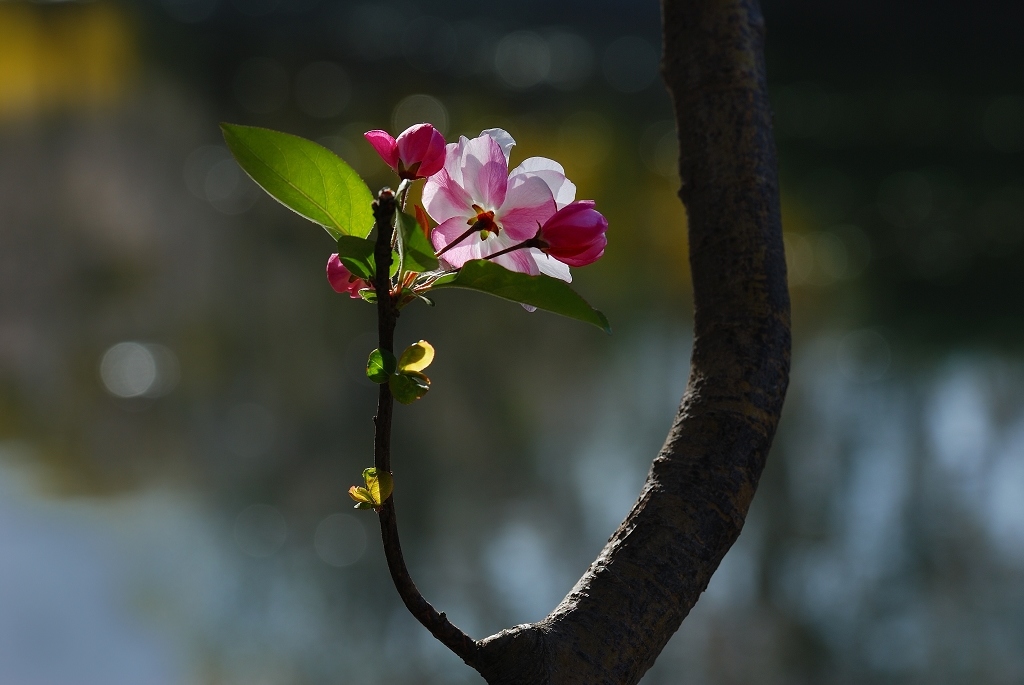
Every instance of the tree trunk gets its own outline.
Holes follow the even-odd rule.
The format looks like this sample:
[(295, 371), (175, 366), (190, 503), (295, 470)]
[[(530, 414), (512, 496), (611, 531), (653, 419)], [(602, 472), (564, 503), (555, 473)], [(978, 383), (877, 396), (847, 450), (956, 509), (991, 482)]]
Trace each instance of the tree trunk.
[(632, 684), (640, 680), (689, 612), (741, 530), (775, 432), (788, 381), (790, 347), (789, 306), (782, 241), (776, 159), (763, 60), (763, 20), (757, 0), (663, 0), (664, 75), (674, 101), (680, 144), (681, 198), (687, 209), (694, 298), (695, 339), (687, 388), (671, 430), (630, 513), (576, 587), (544, 621), (512, 628), (480, 642), (469, 660), (492, 685)]

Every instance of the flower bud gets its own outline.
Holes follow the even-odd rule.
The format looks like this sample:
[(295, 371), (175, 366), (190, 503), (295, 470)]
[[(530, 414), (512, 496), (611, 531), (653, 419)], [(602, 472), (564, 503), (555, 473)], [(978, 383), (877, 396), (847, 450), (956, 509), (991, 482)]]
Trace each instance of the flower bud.
[(370, 284), (352, 274), (342, 263), (337, 253), (331, 255), (327, 264), (326, 270), (328, 279), (332, 288), (339, 293), (348, 293), (352, 299), (360, 299), (359, 290), (365, 288), (372, 287)]
[(608, 227), (607, 219), (594, 209), (595, 202), (591, 200), (579, 200), (571, 203), (559, 210), (547, 220), (539, 230), (535, 239), (537, 247), (550, 256), (572, 267), (584, 266), (594, 262), (603, 255), (607, 241), (605, 233)]
[(446, 148), (445, 137), (430, 124), (422, 123), (410, 127), (400, 134), (396, 140), (383, 130), (368, 131), (363, 135), (387, 164), (399, 174), (400, 178), (410, 180), (429, 177), (441, 170), (444, 165)]

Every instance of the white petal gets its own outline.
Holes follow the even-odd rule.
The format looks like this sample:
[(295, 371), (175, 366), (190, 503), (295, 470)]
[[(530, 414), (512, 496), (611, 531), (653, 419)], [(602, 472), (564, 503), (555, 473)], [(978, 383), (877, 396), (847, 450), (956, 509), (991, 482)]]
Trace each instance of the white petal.
[(532, 157), (525, 160), (511, 172), (510, 176), (525, 172), (548, 170), (553, 170), (564, 176), (564, 168), (557, 161), (542, 157)]
[(570, 204), (575, 198), (576, 192), (576, 186), (565, 177), (564, 170), (560, 164), (551, 159), (540, 157), (533, 157), (526, 160), (514, 169), (509, 176), (510, 180), (518, 175), (527, 174), (538, 177), (544, 180), (550, 188), (558, 209)]
[(484, 129), (480, 135), (487, 135), (494, 139), (500, 146), (504, 154), (507, 164), (510, 157), (511, 148), (516, 144), (515, 141), (509, 133), (502, 129), (498, 128)]
[(530, 254), (534, 259), (540, 272), (549, 276), (568, 282), (572, 281), (571, 274), (567, 265), (547, 255), (535, 248), (530, 248)]

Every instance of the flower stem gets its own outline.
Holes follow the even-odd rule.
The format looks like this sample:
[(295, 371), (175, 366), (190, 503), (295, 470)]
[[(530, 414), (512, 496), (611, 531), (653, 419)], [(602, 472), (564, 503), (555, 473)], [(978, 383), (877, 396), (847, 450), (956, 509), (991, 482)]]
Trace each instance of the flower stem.
[(478, 230), (476, 223), (474, 223), (466, 232), (461, 235), (454, 241), (450, 243), (440, 250), (435, 256), (439, 257), (446, 253), (449, 250), (456, 246)]
[(489, 260), (516, 250), (525, 248), (538, 247), (542, 244), (537, 238), (531, 238), (516, 245), (509, 247), (482, 258), (486, 260)]
[[(478, 653), (477, 643), (448, 620), (445, 614), (437, 612), (418, 590), (407, 568), (399, 539), (393, 493), (378, 510), (383, 546), (388, 567), (396, 589), (408, 610), (436, 638), (472, 667), (476, 668)], [(394, 336), (398, 315), (396, 296), (391, 293), (389, 272), (392, 255), (391, 249), (396, 208), (396, 196), (391, 190), (385, 188), (379, 194), (373, 208), (377, 232), (375, 248), (376, 271), (374, 280), (377, 296), (379, 350), (394, 353)], [(375, 417), (374, 467), (391, 473), (391, 433), (394, 399), (387, 382), (379, 386), (377, 413)]]

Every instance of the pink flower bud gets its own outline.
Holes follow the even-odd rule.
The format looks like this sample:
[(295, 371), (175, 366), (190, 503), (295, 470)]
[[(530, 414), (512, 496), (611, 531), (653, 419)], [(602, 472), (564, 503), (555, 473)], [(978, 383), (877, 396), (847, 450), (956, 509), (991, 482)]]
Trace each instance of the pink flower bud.
[(595, 202), (591, 200), (579, 200), (571, 203), (559, 210), (545, 222), (538, 232), (536, 239), (541, 250), (552, 257), (572, 267), (584, 266), (594, 262), (603, 255), (607, 241), (605, 233), (608, 227), (607, 219), (594, 209)]
[(431, 124), (421, 123), (410, 127), (400, 134), (396, 140), (383, 130), (368, 131), (363, 135), (388, 165), (397, 172), (402, 179), (426, 178), (438, 172), (443, 168), (445, 160), (446, 144), (443, 136)]
[(354, 299), (360, 298), (359, 291), (360, 289), (372, 287), (369, 283), (353, 275), (342, 263), (337, 253), (331, 255), (327, 264), (326, 270), (328, 279), (332, 288), (339, 293), (347, 293)]

